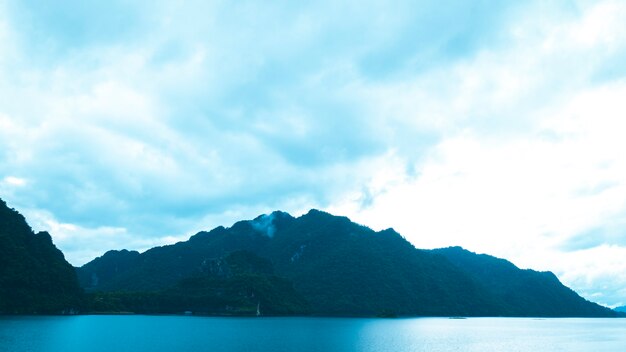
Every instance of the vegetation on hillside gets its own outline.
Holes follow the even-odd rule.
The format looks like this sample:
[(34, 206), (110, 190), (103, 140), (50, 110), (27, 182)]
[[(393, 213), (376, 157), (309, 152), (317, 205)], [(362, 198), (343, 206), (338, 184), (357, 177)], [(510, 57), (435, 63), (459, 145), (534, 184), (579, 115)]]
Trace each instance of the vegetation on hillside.
[(291, 282), (274, 275), (271, 263), (249, 252), (234, 252), (223, 258), (205, 262), (201, 273), (181, 280), (173, 286), (161, 290), (145, 291), (126, 291), (98, 292), (89, 294), (89, 311), (94, 312), (130, 312), (148, 314), (162, 313), (169, 314), (178, 314), (186, 312), (202, 315), (283, 315), (306, 314), (308, 310), (307, 302), (293, 289)]
[(22, 215), (7, 206), (5, 202), (0, 199), (0, 314), (67, 314), (78, 311), (83, 303), (82, 291), (79, 286), (74, 269), (64, 258), (63, 254), (54, 245), (50, 236), (47, 232), (33, 233)]

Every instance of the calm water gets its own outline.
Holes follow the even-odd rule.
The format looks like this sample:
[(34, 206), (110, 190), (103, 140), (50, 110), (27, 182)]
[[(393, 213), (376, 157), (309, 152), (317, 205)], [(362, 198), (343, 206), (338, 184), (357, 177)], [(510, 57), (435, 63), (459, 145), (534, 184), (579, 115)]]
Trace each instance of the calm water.
[(307, 318), (226, 318), (171, 316), (72, 316), (68, 317), (0, 317), (0, 351), (61, 351), (65, 352), (102, 351), (110, 352), (139, 351), (296, 351), (300, 352), (357, 351), (478, 351), (482, 352), (545, 351), (626, 351), (626, 319), (548, 319), (544, 320), (496, 318), (480, 318), (459, 320), (438, 318), (395, 319)]

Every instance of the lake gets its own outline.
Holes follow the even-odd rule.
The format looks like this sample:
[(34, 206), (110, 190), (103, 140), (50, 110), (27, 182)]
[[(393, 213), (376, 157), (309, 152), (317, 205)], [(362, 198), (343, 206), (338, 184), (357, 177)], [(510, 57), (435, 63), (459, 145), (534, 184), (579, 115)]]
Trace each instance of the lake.
[(484, 318), (457, 319), (437, 318), (387, 319), (338, 318), (230, 318), (214, 317), (129, 315), (125, 316), (86, 316), (0, 317), (0, 351), (25, 352), (61, 351), (66, 352), (100, 351), (104, 352), (145, 351), (276, 351), (320, 352), (337, 351), (429, 351), (478, 351), (483, 352), (552, 351), (622, 351), (626, 349), (626, 319), (550, 319)]

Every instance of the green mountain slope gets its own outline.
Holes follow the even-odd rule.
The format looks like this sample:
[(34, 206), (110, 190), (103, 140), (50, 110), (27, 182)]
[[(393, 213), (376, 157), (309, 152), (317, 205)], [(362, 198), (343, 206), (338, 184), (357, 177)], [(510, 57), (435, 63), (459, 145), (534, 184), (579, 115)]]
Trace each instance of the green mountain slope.
[(63, 254), (55, 247), (49, 234), (45, 232), (34, 234), (22, 215), (7, 206), (5, 202), (0, 199), (0, 314), (24, 314), (43, 313), (50, 314), (67, 313), (75, 310), (81, 305), (82, 291), (79, 286), (74, 269), (64, 258)]
[(173, 314), (185, 312), (209, 315), (282, 315), (305, 314), (309, 311), (306, 300), (294, 290), (291, 281), (275, 276), (271, 262), (247, 251), (237, 251), (221, 258), (203, 261), (200, 271), (189, 277), (180, 280), (170, 287), (157, 290), (123, 291), (92, 293), (89, 310), (97, 312), (115, 312), (124, 311), (147, 314), (162, 313)]

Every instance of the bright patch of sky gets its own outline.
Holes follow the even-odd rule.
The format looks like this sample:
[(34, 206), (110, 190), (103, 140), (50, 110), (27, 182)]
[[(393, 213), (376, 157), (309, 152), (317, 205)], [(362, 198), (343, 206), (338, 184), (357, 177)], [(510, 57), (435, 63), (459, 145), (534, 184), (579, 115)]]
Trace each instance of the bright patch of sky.
[(98, 4), (75, 1), (56, 3), (0, 0), (0, 197), (24, 214), (36, 230), (48, 230), (71, 263), (80, 265), (110, 249), (144, 249), (185, 239), (196, 232), (279, 209), (298, 215), (312, 208), (323, 208), (379, 230), (391, 226), (421, 249), (455, 245), (509, 259), (519, 266), (555, 272), (562, 281), (590, 300), (612, 306), (626, 304), (626, 137), (626, 21), (626, 3), (619, 1), (418, 1), (238, 2), (110, 1)]

